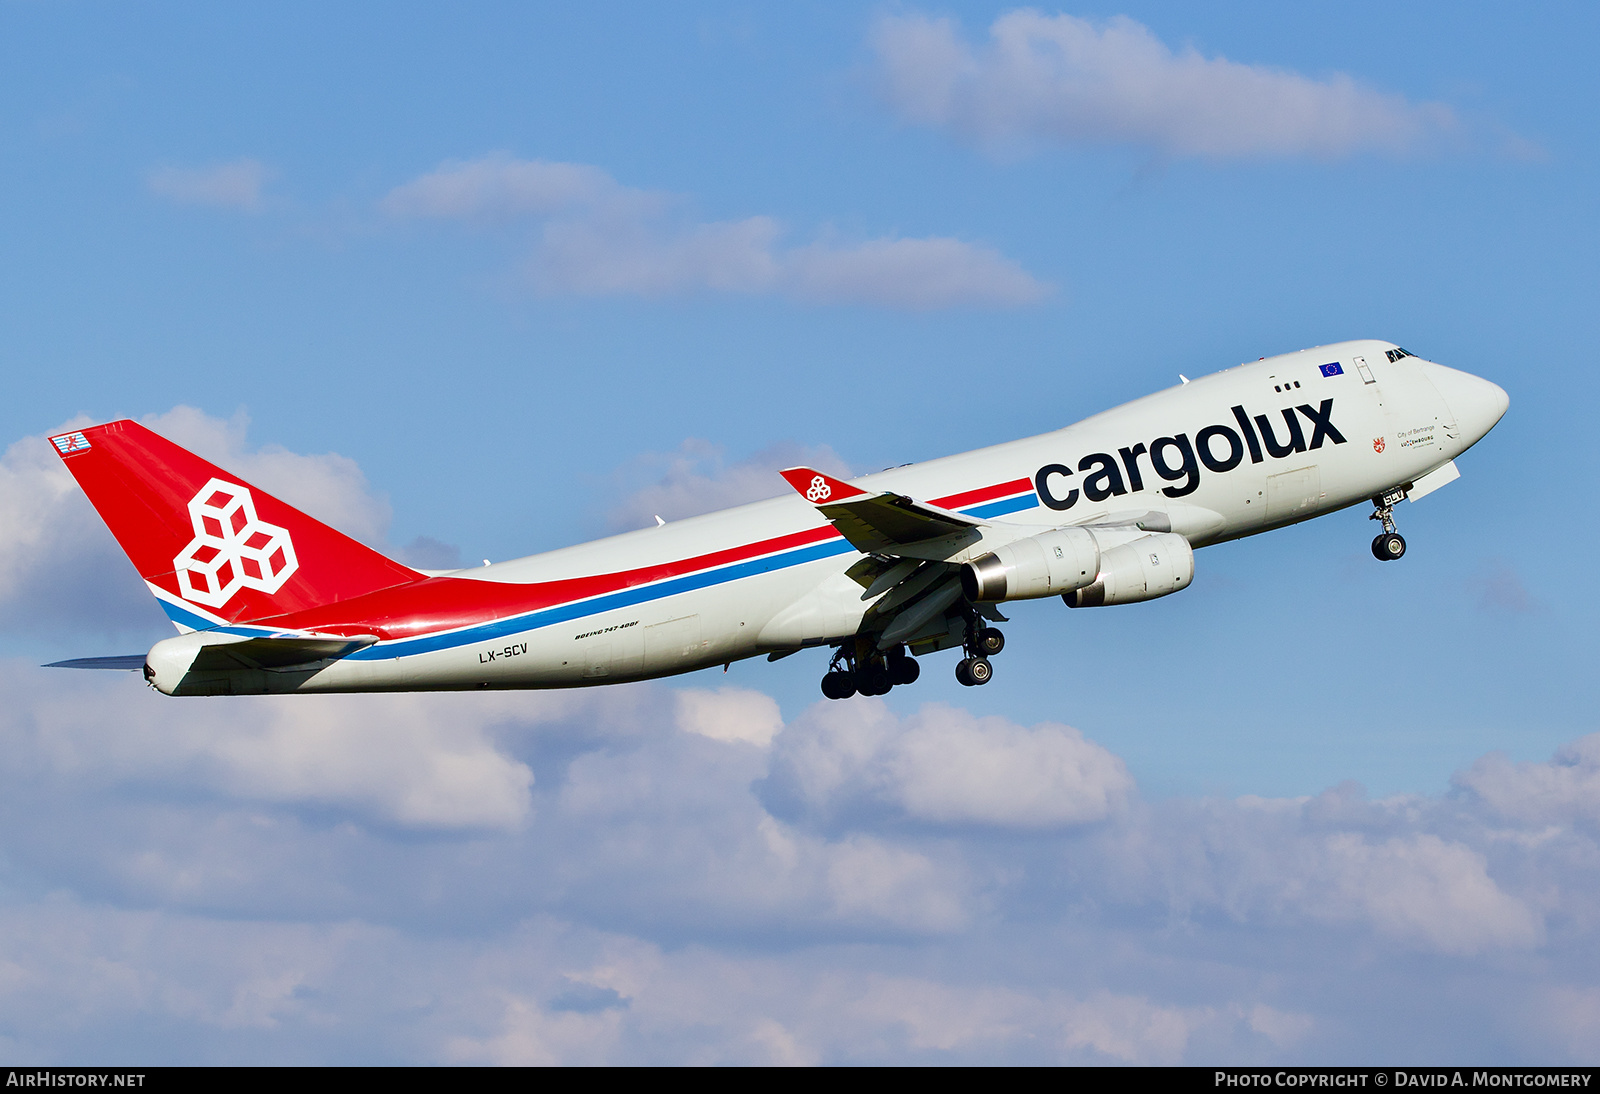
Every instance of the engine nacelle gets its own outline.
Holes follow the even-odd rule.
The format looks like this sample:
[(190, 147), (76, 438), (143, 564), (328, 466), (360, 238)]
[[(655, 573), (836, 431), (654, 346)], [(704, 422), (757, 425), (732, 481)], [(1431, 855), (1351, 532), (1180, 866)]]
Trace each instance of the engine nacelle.
[(1100, 569), (1094, 581), (1064, 594), (1063, 599), (1069, 607), (1085, 607), (1137, 602), (1164, 596), (1187, 587), (1192, 581), (1194, 570), (1193, 549), (1184, 537), (1173, 532), (1146, 536), (1102, 552), (1100, 556)]
[(1066, 594), (1093, 582), (1101, 566), (1101, 552), (1093, 534), (1081, 527), (1053, 530), (1008, 544), (963, 565), (961, 569), (962, 590), (970, 602), (989, 602), (1034, 598)]

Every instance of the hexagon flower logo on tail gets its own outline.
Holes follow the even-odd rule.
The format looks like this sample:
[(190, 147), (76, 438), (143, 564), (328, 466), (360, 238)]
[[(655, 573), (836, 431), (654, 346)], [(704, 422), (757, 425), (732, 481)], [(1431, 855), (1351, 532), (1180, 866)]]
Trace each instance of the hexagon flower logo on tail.
[(187, 505), (196, 537), (173, 559), (182, 597), (213, 609), (224, 606), (240, 588), (248, 588), (275, 594), (299, 567), (288, 530), (258, 519), (249, 489), (213, 477)]

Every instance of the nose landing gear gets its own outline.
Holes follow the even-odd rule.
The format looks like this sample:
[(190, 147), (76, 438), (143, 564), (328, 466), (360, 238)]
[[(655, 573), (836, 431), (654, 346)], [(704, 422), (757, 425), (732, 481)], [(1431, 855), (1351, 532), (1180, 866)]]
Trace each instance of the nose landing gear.
[(1371, 549), (1374, 557), (1381, 561), (1396, 561), (1406, 553), (1406, 543), (1402, 536), (1398, 534), (1392, 514), (1394, 505), (1406, 497), (1407, 491), (1405, 487), (1396, 487), (1372, 499), (1376, 510), (1368, 518), (1380, 521), (1384, 530), (1372, 542)]

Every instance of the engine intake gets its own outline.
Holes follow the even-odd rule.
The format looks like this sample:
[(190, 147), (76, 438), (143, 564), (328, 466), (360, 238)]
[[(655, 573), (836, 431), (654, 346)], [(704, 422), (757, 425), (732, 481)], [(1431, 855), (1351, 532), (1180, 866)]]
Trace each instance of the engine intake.
[(1093, 534), (1081, 527), (1054, 530), (1008, 544), (963, 565), (961, 569), (962, 590), (970, 602), (989, 602), (1036, 598), (1069, 593), (1093, 582), (1100, 568), (1101, 553)]
[(1191, 583), (1194, 572), (1193, 550), (1183, 535), (1164, 533), (1144, 537), (1100, 553), (1100, 570), (1093, 582), (1063, 594), (1063, 599), (1069, 607), (1077, 608), (1146, 601), (1184, 589)]

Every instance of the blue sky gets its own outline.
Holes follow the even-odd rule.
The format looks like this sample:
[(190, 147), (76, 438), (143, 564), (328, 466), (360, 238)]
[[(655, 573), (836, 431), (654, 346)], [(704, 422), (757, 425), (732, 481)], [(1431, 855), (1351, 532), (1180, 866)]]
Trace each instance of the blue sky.
[[(5, 654), (0, 875), (0, 1050), (40, 1061), (845, 1061), (1590, 1060), (1600, 1030), (1592, 913), (1600, 804), (1592, 647), (1597, 210), (1593, 9), (1371, 4), (1012, 9), (1004, 5), (275, 6), (256, 10), (0, 2), (0, 365), (0, 651)], [(1271, 353), (1372, 336), (1500, 382), (1512, 408), (1448, 488), (1398, 513), (1411, 549), (1401, 565), (1377, 566), (1361, 510), (1202, 552), (1182, 596), (1096, 613), (1017, 605), (992, 685), (962, 690), (941, 660), (887, 699), (817, 707), (820, 656), (584, 695), (210, 702), (163, 700), (132, 680), (42, 672), (40, 660), (142, 649), (167, 626), (40, 439), (68, 421), (136, 416), (365, 539), (425, 564), (521, 555), (782, 490), (772, 470), (801, 458), (858, 473), (1045, 431), (1191, 376)]]

